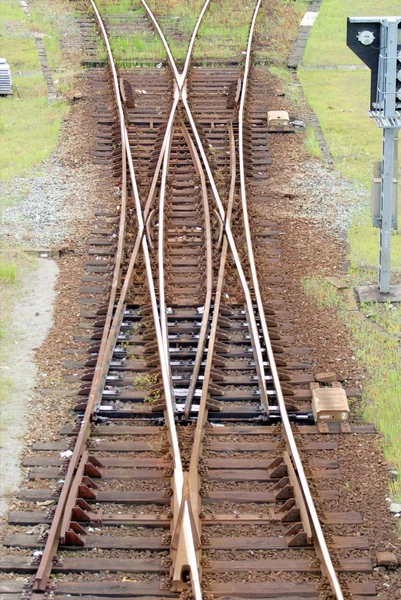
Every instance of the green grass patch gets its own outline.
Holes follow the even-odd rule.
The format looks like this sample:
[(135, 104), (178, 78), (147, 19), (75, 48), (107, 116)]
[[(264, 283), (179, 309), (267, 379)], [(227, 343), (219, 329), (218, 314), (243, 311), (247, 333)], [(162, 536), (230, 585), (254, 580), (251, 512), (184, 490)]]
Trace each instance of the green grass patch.
[(134, 14), (145, 15), (145, 10), (140, 6), (138, 7), (134, 6), (132, 0), (97, 0), (96, 3), (98, 9), (101, 14), (116, 15), (125, 15), (129, 17)]
[(360, 182), (366, 189), (370, 187), (374, 161), (379, 160), (381, 156), (381, 133), (374, 120), (368, 118), (365, 111), (368, 107), (370, 88), (370, 72), (361, 72), (306, 70), (300, 68), (298, 73), (307, 101), (318, 116), (320, 124), (334, 159), (336, 168), (340, 170), (347, 178)]
[(36, 50), (34, 38), (29, 26), (29, 21), (27, 16), (22, 9), (18, 0), (0, 0), (0, 56), (5, 57), (10, 66), (12, 73), (19, 71), (33, 71), (40, 70), (40, 65)]
[(350, 65), (363, 64), (360, 60), (346, 45), (346, 27), (347, 17), (370, 16), (396, 16), (400, 14), (400, 6), (393, 0), (362, 0), (323, 0), (318, 16), (312, 29), (303, 60), (303, 65)]
[[(348, 231), (349, 253), (349, 258), (353, 268), (375, 268), (378, 264), (380, 230), (371, 226), (371, 218), (368, 208), (362, 212), (354, 217)], [(399, 232), (393, 231), (391, 243), (391, 265), (393, 269), (399, 272), (401, 265), (401, 236)]]
[(0, 167), (0, 179), (9, 180), (14, 176), (23, 174), (31, 167), (47, 158), (56, 147), (59, 130), (63, 116), (68, 112), (67, 104), (59, 103), (51, 105), (47, 102), (47, 90), (42, 75), (15, 78), (14, 82), (18, 84), (22, 97), (21, 101), (16, 93), (10, 98), (1, 98), (0, 128), (2, 139), (2, 149)]
[[(325, 137), (333, 157), (336, 168), (347, 178), (361, 184), (361, 199), (366, 207), (355, 216), (349, 230), (349, 257), (353, 267), (375, 266), (378, 261), (379, 230), (372, 227), (368, 204), (370, 198), (373, 162), (381, 159), (382, 131), (378, 128), (374, 120), (367, 118), (366, 111), (369, 105), (370, 89), (370, 71), (327, 71), (299, 68), (298, 75), (303, 87), (306, 99), (317, 115)], [(396, 267), (401, 266), (401, 236), (394, 233), (392, 237), (392, 264)], [(311, 37), (307, 45), (320, 52), (319, 39)], [(342, 0), (336, 0), (332, 2), (333, 7), (342, 5)], [(353, 5), (351, 1), (348, 14), (352, 14)], [(332, 31), (328, 29), (328, 35), (336, 35)]]
[[(211, 3), (204, 17), (194, 49), (194, 58), (199, 62), (211, 62), (221, 60), (242, 61), (254, 7), (252, 3), (248, 4), (240, 0), (220, 0)], [(263, 3), (260, 10), (255, 33), (256, 49), (255, 54), (259, 60), (267, 60), (284, 64), (289, 46), (300, 18), (308, 4), (308, 0), (273, 0), (268, 3)], [(204, 3), (204, 0), (168, 0), (162, 3), (149, 0), (149, 6), (155, 13), (165, 34), (174, 58), (180, 62), (185, 58), (189, 41), (198, 16)], [(163, 50), (151, 42), (151, 48), (138, 41), (142, 36), (127, 36), (125, 42), (115, 41), (117, 61), (139, 60), (165, 60), (165, 55)], [(125, 23), (132, 23), (144, 14), (142, 9), (134, 7), (128, 0), (98, 0), (99, 10), (109, 23), (114, 25), (119, 22), (118, 17), (123, 14)]]
[[(69, 107), (61, 102), (50, 105), (47, 100), (47, 90), (42, 74), (34, 75), (18, 75), (18, 73), (35, 72), (42, 73), (34, 40), (34, 34), (40, 32), (44, 43), (47, 48), (50, 65), (57, 68), (60, 64), (60, 42), (64, 20), (68, 6), (57, 0), (43, 0), (32, 7), (30, 19), (23, 11), (18, 0), (0, 0), (0, 55), (5, 56), (11, 68), (14, 90), (14, 94), (12, 98), (0, 97), (0, 132), (2, 139), (2, 147), (0, 163), (0, 179), (9, 180), (16, 175), (23, 175), (30, 168), (46, 159), (56, 147), (58, 134), (61, 122)], [(66, 82), (71, 82), (72, 78), (71, 71), (66, 71), (65, 78), (61, 79), (62, 88), (66, 89)], [(0, 202), (0, 210), (7, 200), (3, 198)]]
[[(362, 306), (362, 313), (349, 311), (336, 289), (323, 278), (308, 278), (303, 280), (304, 288), (307, 295), (313, 297), (319, 307), (333, 307), (338, 311), (338, 315), (348, 328), (350, 346), (359, 364), (363, 366), (368, 376), (364, 386), (362, 398), (362, 412), (365, 419), (375, 425), (384, 434), (384, 442), (383, 446), (385, 457), (391, 466), (396, 467), (401, 464), (401, 415), (399, 403), (401, 390), (400, 347), (398, 335), (401, 331), (401, 310), (394, 308), (392, 304)], [(401, 478), (397, 479), (391, 490), (393, 494), (401, 494)], [(370, 315), (375, 312), (375, 320), (383, 329), (373, 326), (363, 314)]]
[(16, 267), (14, 262), (4, 262), (0, 257), (0, 283), (14, 283), (16, 278)]
[[(0, 341), (3, 336), (8, 317), (7, 316), (13, 301), (21, 292), (21, 282), (25, 273), (28, 268), (33, 268), (35, 264), (35, 259), (27, 255), (19, 249), (15, 247), (4, 248), (0, 247), (0, 305), (1, 309), (0, 314)], [(2, 374), (0, 371), (0, 381)]]
[(318, 142), (316, 138), (315, 132), (313, 127), (307, 126), (305, 136), (305, 147), (308, 153), (312, 156), (318, 158), (322, 158), (322, 153)]
[(136, 59), (157, 61), (165, 58), (165, 53), (162, 44), (155, 34), (142, 33), (134, 36), (117, 36), (111, 35), (110, 39), (110, 43), (114, 59), (119, 63)]

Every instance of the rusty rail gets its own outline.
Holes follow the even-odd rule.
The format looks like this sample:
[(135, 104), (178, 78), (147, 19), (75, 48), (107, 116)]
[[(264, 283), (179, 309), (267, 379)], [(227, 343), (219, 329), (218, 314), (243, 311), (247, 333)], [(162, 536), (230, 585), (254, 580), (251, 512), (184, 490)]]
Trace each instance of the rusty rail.
[[(313, 528), (323, 561), (322, 570), (327, 576), (333, 592), (337, 600), (343, 600), (343, 595), (326, 543), (317, 514), (292, 431), (286, 408), (266, 322), (257, 276), (248, 218), (245, 180), (243, 126), (245, 102), (251, 61), (251, 51), (253, 35), (257, 16), (262, 0), (258, 0), (252, 20), (247, 46), (244, 76), (239, 113), (239, 155), (241, 198), (252, 281), (265, 344), (279, 408), (288, 445), (297, 472), (313, 526)], [(188, 103), (186, 84), (181, 78), (176, 67), (166, 40), (152, 13), (144, 0), (142, 2), (157, 31), (164, 46), (177, 83), (182, 93), (182, 99), (196, 142), (220, 216), (223, 221), (226, 238), (231, 249), (245, 295), (247, 307), (255, 344), (260, 381), (265, 410), (268, 412), (268, 402), (261, 349), (259, 339), (259, 334), (254, 313), (249, 289), (233, 238), (230, 225), (225, 213), (221, 200)], [(201, 443), (202, 432), (197, 436), (197, 444)], [(200, 421), (206, 422), (205, 415)], [(193, 467), (192, 474), (195, 472)]]
[(185, 402), (184, 415), (186, 420), (188, 417), (195, 391), (202, 360), (207, 336), (210, 314), (212, 298), (213, 284), (212, 242), (211, 235), (210, 215), (207, 190), (206, 181), (199, 158), (192, 140), (186, 127), (183, 125), (182, 130), (190, 151), (197, 172), (201, 182), (201, 190), (205, 224), (206, 254), (206, 294), (204, 307), (200, 329), (197, 351), (192, 372), (190, 384)]
[[(191, 569), (191, 578), (194, 596), (198, 600), (202, 598), (195, 549), (193, 543), (192, 526), (188, 506), (182, 502), (184, 483), (183, 472), (174, 417), (174, 410), (166, 349), (160, 325), (157, 303), (146, 235), (145, 219), (148, 217), (154, 197), (161, 162), (167, 147), (179, 98), (176, 98), (172, 108), (166, 133), (155, 174), (153, 178), (143, 216), (141, 207), (129, 142), (117, 73), (106, 30), (94, 0), (89, 0), (106, 47), (109, 65), (111, 70), (121, 132), (122, 168), (122, 199), (117, 254), (110, 297), (104, 330), (88, 401), (72, 456), (70, 460), (64, 482), (39, 566), (34, 578), (32, 591), (44, 592), (47, 588), (55, 554), (58, 547), (60, 538), (65, 538), (76, 498), (76, 485), (86, 461), (85, 456), (86, 442), (90, 435), (92, 414), (103, 393), (106, 376), (118, 335), (126, 306), (125, 300), (130, 287), (134, 267), (141, 245), (143, 250), (150, 293), (166, 403), (166, 421), (168, 425), (174, 465), (173, 483), (175, 508), (173, 517), (177, 523), (181, 510), (183, 524), (185, 556)], [(114, 311), (120, 275), (125, 235), (127, 191), (127, 163), (134, 197), (138, 223), (138, 232), (129, 265), (116, 310)]]
[[(251, 51), (253, 35), (258, 12), (262, 1), (258, 0), (252, 20), (248, 41), (242, 89), (239, 108), (239, 160), (241, 201), (251, 275), (258, 310), (262, 327), (263, 335), (277, 400), (279, 407), (288, 448), (294, 464), (301, 485), (302, 491), (312, 524), (315, 539), (320, 549), (319, 555), (322, 565), (322, 570), (326, 575), (336, 600), (343, 600), (343, 594), (331, 558), (315, 507), (288, 416), (268, 330), (258, 281), (248, 214), (244, 160), (244, 136), (243, 131), (246, 95), (251, 64)], [(287, 466), (291, 470), (291, 463), (288, 455)]]
[[(63, 513), (71, 511), (74, 505), (70, 492), (76, 470), (85, 448), (87, 439), (90, 435), (90, 421), (95, 406), (100, 400), (103, 390), (109, 362), (109, 337), (114, 323), (113, 314), (121, 273), (121, 263), (123, 254), (126, 222), (127, 186), (126, 142), (124, 134), (125, 127), (123, 117), (123, 109), (119, 92), (119, 86), (117, 73), (113, 60), (110, 65), (116, 98), (117, 109), (120, 119), (121, 141), (122, 175), (122, 193), (117, 251), (110, 296), (102, 338), (97, 362), (86, 409), (77, 440), (67, 471), (52, 523), (33, 584), (33, 590), (44, 591), (47, 585), (52, 566), (53, 557), (57, 549), (62, 526)], [(109, 56), (110, 48), (107, 38), (105, 41)], [(93, 0), (89, 0), (96, 13), (96, 7)]]
[(253, 304), (251, 295), (232, 232), (230, 224), (227, 221), (225, 211), (219, 195), (209, 163), (200, 138), (198, 130), (188, 103), (187, 95), (186, 82), (179, 73), (169, 47), (166, 39), (151, 10), (144, 0), (141, 0), (144, 7), (157, 32), (164, 47), (174, 76), (181, 93), (181, 98), (195, 138), (197, 148), (202, 160), (217, 209), (221, 219), (224, 224), (224, 229), (234, 260), (245, 296), (248, 316), (253, 334), (255, 349), (257, 360), (257, 368), (261, 393), (261, 401), (267, 413), (269, 409), (267, 389), (264, 374), (264, 364), (256, 320), (253, 308)]
[[(143, 252), (150, 296), (166, 404), (165, 413), (174, 465), (172, 484), (174, 495), (173, 523), (174, 581), (180, 583), (183, 568), (189, 567), (194, 599), (202, 599), (199, 571), (200, 552), (199, 489), (198, 466), (207, 415), (207, 398), (228, 247), (231, 250), (245, 296), (248, 316), (251, 326), (256, 355), (262, 402), (267, 414), (269, 409), (262, 351), (252, 297), (231, 229), (232, 208), (235, 189), (235, 150), (233, 130), (230, 125), (230, 146), (231, 180), (228, 208), (224, 210), (188, 101), (186, 83), (192, 52), (199, 26), (210, 1), (205, 2), (191, 38), (183, 71), (179, 73), (165, 38), (152, 12), (144, 0), (142, 2), (163, 43), (176, 83), (174, 99), (156, 169), (143, 212), (141, 206), (122, 103), (117, 73), (105, 28), (94, 1), (90, 1), (106, 46), (120, 122), (122, 159), (122, 193), (118, 245), (109, 304), (97, 362), (86, 409), (38, 570), (33, 583), (33, 591), (45, 592), (47, 586), (54, 556), (60, 540), (65, 538), (75, 502), (77, 482), (83, 473), (87, 459), (86, 442), (90, 435), (92, 414), (103, 393), (106, 376), (126, 307), (126, 300), (140, 248)], [(205, 213), (207, 246), (208, 281), (205, 309), (195, 366), (185, 406), (185, 416), (188, 416), (199, 371), (211, 305), (212, 282), (211, 238), (207, 190), (209, 184), (224, 231), (224, 235), (207, 361), (189, 473), (183, 471), (175, 421), (175, 405), (170, 374), (164, 293), (163, 256), (163, 224), (165, 191), (174, 118), (180, 100), (183, 104), (195, 139), (194, 145), (187, 129), (182, 127), (202, 183), (202, 195)], [(277, 399), (279, 405), (289, 453), (285, 457), (287, 467), (292, 473), (292, 461), (295, 468), (312, 525), (311, 529), (322, 565), (337, 600), (344, 599), (328, 550), (305, 475), (288, 417), (265, 318), (258, 282), (248, 218), (244, 161), (243, 124), (253, 33), (261, 0), (255, 8), (248, 41), (242, 93), (239, 112), (239, 156), (241, 197), (252, 282)], [(117, 306), (114, 310), (121, 273), (121, 265), (124, 243), (128, 174), (132, 187), (138, 224), (138, 232)], [(163, 164), (159, 202), (159, 267), (160, 297), (158, 306), (155, 289), (146, 231), (146, 226), (154, 200), (160, 169)], [(202, 169), (206, 171), (207, 181)]]

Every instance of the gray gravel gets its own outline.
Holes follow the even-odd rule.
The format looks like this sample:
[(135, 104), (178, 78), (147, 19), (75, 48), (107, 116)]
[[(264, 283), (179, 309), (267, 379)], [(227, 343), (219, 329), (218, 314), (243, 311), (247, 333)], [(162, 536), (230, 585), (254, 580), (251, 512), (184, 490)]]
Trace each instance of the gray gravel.
[(32, 175), (28, 178), (16, 177), (8, 184), (0, 184), (0, 196), (10, 199), (11, 203), (2, 210), (0, 225), (0, 241), (14, 241), (25, 246), (42, 248), (60, 244), (70, 237), (78, 220), (84, 223), (86, 215), (90, 212), (90, 200), (94, 200), (92, 191), (94, 180), (98, 175), (96, 167), (86, 163), (70, 168), (62, 167), (58, 159), (53, 157), (47, 160), (40, 166), (33, 169)]
[[(312, 160), (300, 165), (296, 165), (291, 168), (290, 182), (287, 189), (282, 191), (283, 195), (288, 190), (297, 195), (292, 201), (297, 204), (296, 212), (301, 218), (309, 220), (314, 224), (323, 225), (325, 229), (335, 234), (344, 234), (349, 226), (353, 217), (368, 209), (370, 200), (362, 187), (350, 182), (343, 177), (330, 166), (326, 166), (318, 160)], [(291, 215), (294, 211), (294, 206), (291, 201)]]

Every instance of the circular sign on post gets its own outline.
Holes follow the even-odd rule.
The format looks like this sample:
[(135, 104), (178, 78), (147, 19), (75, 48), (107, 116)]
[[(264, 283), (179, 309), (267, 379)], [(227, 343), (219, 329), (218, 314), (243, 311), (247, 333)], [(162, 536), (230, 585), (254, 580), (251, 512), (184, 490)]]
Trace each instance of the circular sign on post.
[(375, 37), (372, 31), (365, 30), (358, 33), (357, 38), (359, 42), (366, 46), (372, 44), (375, 38)]

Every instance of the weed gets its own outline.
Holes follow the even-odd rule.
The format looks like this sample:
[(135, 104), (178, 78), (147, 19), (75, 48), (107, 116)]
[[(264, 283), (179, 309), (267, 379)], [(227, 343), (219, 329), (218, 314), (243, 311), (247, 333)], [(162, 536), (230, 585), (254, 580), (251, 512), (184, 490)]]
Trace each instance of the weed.
[(305, 142), (305, 147), (308, 153), (312, 156), (318, 158), (322, 158), (322, 153), (318, 142), (316, 138), (314, 128), (307, 125), (306, 131)]
[(0, 254), (0, 282), (9, 284), (15, 282), (16, 276), (16, 267), (14, 262), (3, 261), (4, 259)]
[(146, 373), (148, 374), (142, 374), (136, 375), (133, 382), (133, 386), (135, 390), (147, 391), (150, 387), (158, 382), (158, 377), (157, 375)]
[[(254, 5), (245, 3), (240, 0), (219, 0), (219, 3), (211, 3), (204, 17), (194, 49), (194, 59), (200, 61), (212, 61), (227, 60), (242, 61)], [(258, 58), (276, 60), (283, 64), (290, 41), (291, 27), (283, 26), (291, 19), (294, 26), (298, 23), (300, 14), (305, 10), (306, 0), (282, 0), (273, 18), (267, 5), (262, 4), (257, 23), (255, 34), (258, 47)], [(203, 0), (189, 0), (185, 2), (174, 0), (168, 0), (162, 3), (149, 0), (150, 8), (155, 12), (165, 31), (166, 37), (174, 57), (180, 63), (185, 58), (189, 41), (198, 15), (203, 4)], [(159, 60), (165, 58), (164, 50), (157, 39), (153, 39), (147, 34), (143, 34), (143, 39), (139, 36), (126, 36), (125, 40), (111, 41), (118, 60)], [(134, 8), (128, 0), (99, 0), (98, 4), (101, 11), (110, 21), (118, 15), (128, 14), (127, 22), (133, 22), (144, 15), (143, 10)]]

